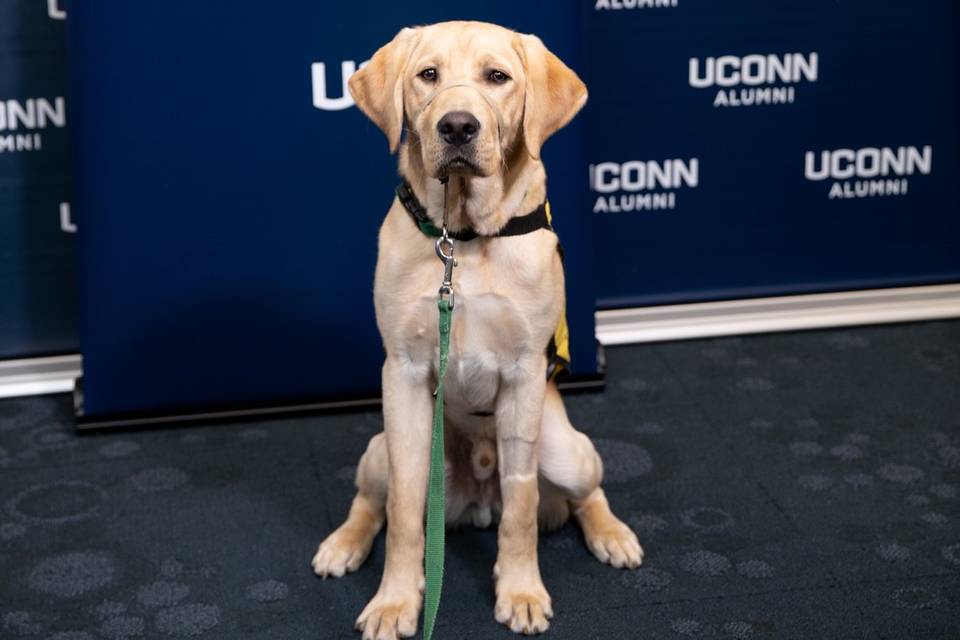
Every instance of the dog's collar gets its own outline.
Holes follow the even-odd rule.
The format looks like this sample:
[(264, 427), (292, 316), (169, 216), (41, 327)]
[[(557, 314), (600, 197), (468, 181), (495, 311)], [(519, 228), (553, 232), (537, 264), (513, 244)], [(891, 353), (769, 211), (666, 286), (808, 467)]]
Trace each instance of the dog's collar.
[[(481, 237), (491, 238), (523, 235), (541, 229), (552, 230), (549, 202), (545, 200), (533, 211), (525, 215), (511, 218), (500, 230), (493, 234), (485, 235), (479, 234), (471, 228), (467, 228), (456, 231), (448, 231), (448, 236), (459, 241), (469, 241)], [(421, 232), (430, 237), (440, 237), (441, 233), (428, 216), (426, 211), (414, 193), (408, 182), (404, 180), (396, 188), (396, 195)]]

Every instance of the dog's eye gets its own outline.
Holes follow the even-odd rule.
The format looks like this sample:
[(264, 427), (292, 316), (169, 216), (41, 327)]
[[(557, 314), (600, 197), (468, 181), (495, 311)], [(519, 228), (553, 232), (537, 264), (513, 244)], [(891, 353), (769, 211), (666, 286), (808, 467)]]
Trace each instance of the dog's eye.
[(421, 71), (418, 76), (424, 80), (430, 82), (436, 81), (437, 77), (437, 71), (434, 67), (430, 67)]
[(498, 84), (503, 84), (511, 79), (506, 73), (500, 70), (496, 69), (489, 72), (488, 79), (492, 82)]

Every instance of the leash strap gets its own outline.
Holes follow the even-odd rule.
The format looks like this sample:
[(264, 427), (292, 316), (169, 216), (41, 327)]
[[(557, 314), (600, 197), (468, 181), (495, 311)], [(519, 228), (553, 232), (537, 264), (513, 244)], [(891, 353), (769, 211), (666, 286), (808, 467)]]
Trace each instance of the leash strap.
[[(424, 568), (425, 581), (423, 615), (423, 640), (432, 640), (442, 592), (445, 546), (445, 459), (444, 436), (444, 385), (449, 357), (449, 344), (455, 297), (452, 283), (453, 269), (457, 264), (454, 254), (454, 240), (473, 239), (458, 237), (448, 231), (447, 188), (448, 176), (439, 179), (444, 186), (442, 228), (438, 229), (430, 222), (408, 184), (404, 181), (397, 189), (397, 194), (424, 234), (437, 238), (435, 245), (436, 254), (444, 264), (443, 278), (438, 297), (439, 363), (432, 428), (427, 493)], [(548, 203), (544, 203), (533, 213), (511, 220), (512, 227), (506, 234), (502, 229), (497, 235), (519, 235), (543, 228), (552, 230)], [(548, 355), (552, 349), (552, 358), (561, 366), (570, 360), (566, 342), (567, 331), (564, 317), (555, 337), (548, 349)], [(416, 208), (423, 212), (422, 218), (415, 213)], [(557, 369), (551, 369), (551, 378)]]
[(438, 293), (439, 349), (438, 383), (435, 392), (435, 403), (433, 420), (428, 481), (425, 545), (424, 640), (431, 640), (441, 597), (443, 576), (445, 539), (445, 459), (444, 436), (444, 384), (449, 356), (449, 344), (452, 316), (455, 300), (452, 284), (453, 269), (456, 265), (454, 254), (454, 243), (448, 234), (446, 193), (448, 177), (444, 176), (440, 180), (444, 187), (442, 228), (435, 244), (436, 255), (444, 264), (443, 280)]
[(427, 503), (425, 562), (424, 626), (423, 640), (431, 640), (441, 597), (444, 565), (445, 527), (445, 476), (444, 453), (444, 381), (448, 360), (450, 328), (453, 307), (449, 298), (442, 298), (438, 301), (439, 313), (439, 367), (434, 409)]

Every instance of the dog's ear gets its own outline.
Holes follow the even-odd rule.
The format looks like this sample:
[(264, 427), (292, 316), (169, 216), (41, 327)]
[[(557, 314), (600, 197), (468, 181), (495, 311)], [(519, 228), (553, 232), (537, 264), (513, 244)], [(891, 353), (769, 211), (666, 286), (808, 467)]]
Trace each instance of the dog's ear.
[(580, 78), (555, 55), (549, 51), (538, 37), (531, 35), (519, 35), (519, 52), (524, 63), (526, 79), (523, 124), (524, 142), (531, 157), (539, 160), (541, 147), (547, 138), (569, 122), (583, 106), (587, 99), (587, 88)]
[(381, 47), (367, 64), (351, 76), (348, 83), (350, 93), (360, 110), (372, 120), (387, 136), (391, 154), (397, 151), (404, 123), (403, 104), (403, 72), (418, 37), (418, 28), (405, 28), (396, 35), (392, 41)]

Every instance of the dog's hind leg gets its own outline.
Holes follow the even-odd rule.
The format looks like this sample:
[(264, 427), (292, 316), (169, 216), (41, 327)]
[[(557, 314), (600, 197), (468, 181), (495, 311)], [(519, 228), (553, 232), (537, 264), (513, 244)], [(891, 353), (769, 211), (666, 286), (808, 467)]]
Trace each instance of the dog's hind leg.
[(539, 484), (540, 501), (538, 507), (538, 528), (541, 533), (548, 533), (562, 527), (568, 520), (570, 513), (570, 505), (565, 492), (549, 483), (541, 476)]
[(380, 433), (372, 438), (358, 465), (356, 476), (357, 492), (346, 521), (323, 541), (312, 560), (312, 565), (316, 574), (322, 577), (340, 577), (357, 569), (368, 556), (374, 539), (384, 523), (389, 469), (384, 433)]
[(603, 473), (602, 462), (589, 438), (571, 425), (558, 390), (553, 383), (547, 385), (544, 403), (543, 419), (538, 444), (539, 474), (565, 494), (574, 515), (581, 527), (588, 547), (599, 560), (619, 568), (636, 568), (642, 561), (643, 551), (634, 532), (613, 514), (600, 484)]

